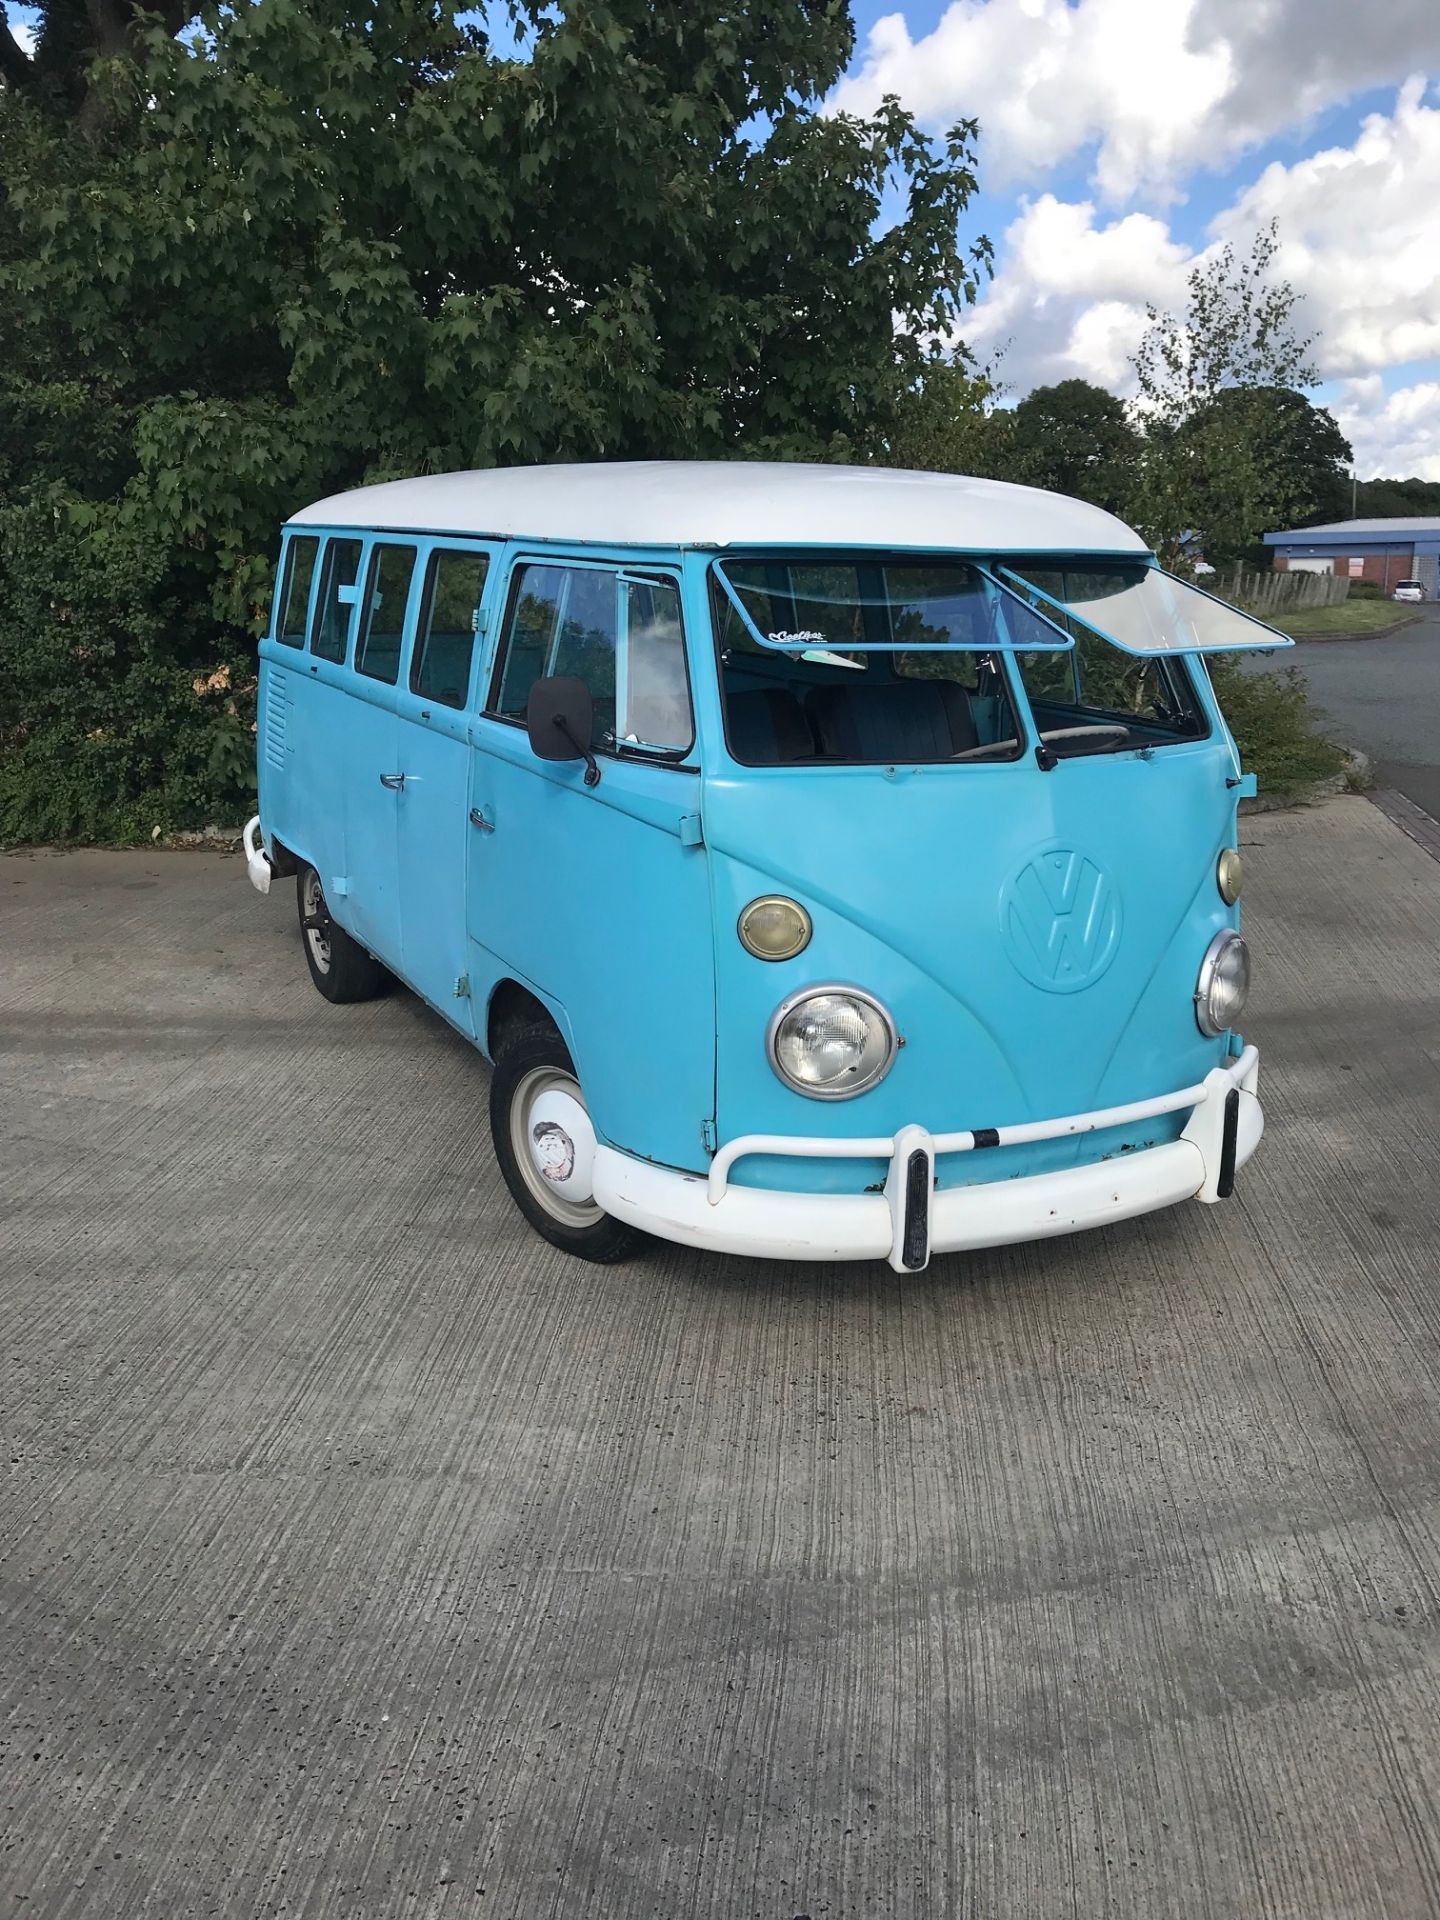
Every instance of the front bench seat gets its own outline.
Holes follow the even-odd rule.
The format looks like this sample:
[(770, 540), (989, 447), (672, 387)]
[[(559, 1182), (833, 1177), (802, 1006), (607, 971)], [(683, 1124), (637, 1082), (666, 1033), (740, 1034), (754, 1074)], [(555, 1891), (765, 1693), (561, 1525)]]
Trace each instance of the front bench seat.
[(953, 681), (916, 679), (869, 686), (835, 685), (813, 688), (808, 697), (807, 708), (823, 757), (862, 762), (941, 762), (978, 744), (978, 734), (967, 693)]
[(810, 761), (817, 757), (817, 741), (800, 699), (789, 687), (775, 687), (732, 692), (725, 699), (729, 744), (736, 759), (747, 765), (781, 765)]

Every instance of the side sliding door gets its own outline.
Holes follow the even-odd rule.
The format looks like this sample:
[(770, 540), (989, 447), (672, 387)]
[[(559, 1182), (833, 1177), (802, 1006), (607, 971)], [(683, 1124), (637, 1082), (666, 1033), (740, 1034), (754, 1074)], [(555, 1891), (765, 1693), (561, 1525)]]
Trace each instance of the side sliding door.
[(418, 592), (412, 599), (413, 627), (406, 668), (397, 691), (398, 765), (405, 778), (398, 805), (398, 878), (403, 973), (407, 983), (466, 1034), (475, 1034), (466, 939), (467, 844), (477, 831), (469, 822), (470, 757), (469, 729), (492, 550), (459, 540), (421, 546)]

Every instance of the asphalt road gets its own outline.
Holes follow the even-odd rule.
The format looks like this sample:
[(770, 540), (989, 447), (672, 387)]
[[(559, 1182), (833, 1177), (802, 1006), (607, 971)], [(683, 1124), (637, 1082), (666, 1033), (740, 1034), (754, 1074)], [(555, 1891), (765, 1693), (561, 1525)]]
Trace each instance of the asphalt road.
[(1234, 1198), (1067, 1240), (939, 1261), (927, 1272), (744, 1263), (661, 1248), (625, 1269), (588, 1270), (530, 1239), (503, 1196), (484, 1131), (485, 1066), (409, 996), (333, 1010), (308, 986), (287, 898), (257, 899), (234, 858), (141, 852), (0, 859), (0, 1407), (7, 1464), (0, 1515), (0, 1887), (6, 1911), (39, 1916), (662, 1920), (876, 1916), (878, 1920), (1413, 1920), (1440, 1913), (1440, 1180), (1440, 867), (1363, 800), (1251, 820), (1244, 833), (1269, 1134)]
[(1378, 785), (1399, 790), (1434, 817), (1440, 820), (1440, 604), (1428, 603), (1418, 621), (1387, 638), (1302, 643), (1279, 659), (1298, 663), (1334, 737), (1359, 747), (1373, 759)]

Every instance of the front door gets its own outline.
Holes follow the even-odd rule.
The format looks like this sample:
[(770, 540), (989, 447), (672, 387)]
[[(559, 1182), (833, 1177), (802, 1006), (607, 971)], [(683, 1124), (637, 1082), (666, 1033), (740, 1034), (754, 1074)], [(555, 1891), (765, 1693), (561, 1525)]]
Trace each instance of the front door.
[[(714, 1096), (714, 965), (707, 859), (700, 828), (700, 791), (677, 580), (662, 569), (640, 572), (600, 563), (521, 557), (512, 569), (499, 651), (485, 714), (476, 722), (471, 804), (486, 823), (469, 840), (468, 910), (476, 979), (516, 978), (556, 1008), (597, 1130), (611, 1145), (664, 1164), (702, 1170)], [(539, 675), (559, 673), (585, 678), (594, 699), (598, 784), (586, 785), (582, 762), (541, 762), (531, 750), (523, 722), (531, 686)]]

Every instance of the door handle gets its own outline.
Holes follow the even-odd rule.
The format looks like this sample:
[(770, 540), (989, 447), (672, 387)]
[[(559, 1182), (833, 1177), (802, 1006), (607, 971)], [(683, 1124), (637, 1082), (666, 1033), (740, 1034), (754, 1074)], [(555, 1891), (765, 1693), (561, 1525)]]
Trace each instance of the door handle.
[(469, 811), (469, 820), (472, 825), (482, 831), (489, 833), (494, 831), (495, 827), (494, 821), (486, 816), (483, 810), (478, 807), (472, 807)]
[(391, 790), (403, 790), (407, 776), (403, 773), (379, 776), (381, 786)]

